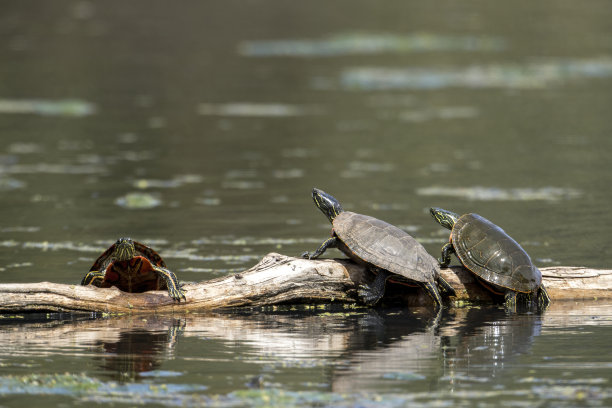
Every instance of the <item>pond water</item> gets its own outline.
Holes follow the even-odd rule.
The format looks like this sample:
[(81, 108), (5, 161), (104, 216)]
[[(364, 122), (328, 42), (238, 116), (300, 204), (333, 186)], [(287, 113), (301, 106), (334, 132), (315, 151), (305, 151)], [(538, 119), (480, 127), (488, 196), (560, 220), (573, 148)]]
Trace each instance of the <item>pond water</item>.
[[(480, 214), (503, 226), (530, 254), (538, 266), (570, 265), (609, 269), (612, 129), (612, 7), (609, 2), (521, 1), (506, 4), (477, 1), (436, 3), (351, 1), (298, 3), (273, 0), (198, 2), (130, 1), (110, 8), (97, 0), (38, 2), (4, 1), (0, 32), (0, 283), (48, 281), (77, 284), (103, 249), (124, 235), (153, 246), (183, 281), (201, 281), (249, 268), (270, 251), (291, 255), (314, 249), (329, 233), (329, 223), (313, 205), (309, 192), (315, 186), (334, 194), (347, 209), (375, 216), (405, 229), (436, 255), (449, 235), (427, 215), (430, 206)], [(495, 307), (448, 309), (438, 321), (422, 310), (301, 308), (284, 312), (89, 320), (72, 316), (36, 316), (2, 319), (0, 355), (0, 406), (30, 406), (43, 396), (58, 405), (155, 403), (159, 405), (293, 406), (612, 406), (611, 304), (557, 304), (542, 315), (510, 315)]]

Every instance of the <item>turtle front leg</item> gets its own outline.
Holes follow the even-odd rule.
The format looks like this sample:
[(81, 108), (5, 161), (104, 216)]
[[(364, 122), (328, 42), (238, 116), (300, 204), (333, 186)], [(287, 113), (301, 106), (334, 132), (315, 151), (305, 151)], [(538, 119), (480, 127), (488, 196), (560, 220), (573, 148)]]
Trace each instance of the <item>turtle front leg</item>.
[(373, 282), (369, 285), (364, 284), (359, 286), (358, 294), (365, 305), (371, 306), (375, 305), (383, 296), (385, 292), (386, 287), (386, 283), (388, 279), (391, 275), (388, 271), (376, 268), (377, 274)]
[(100, 287), (101, 283), (104, 281), (105, 273), (104, 271), (89, 271), (82, 280), (80, 284), (84, 286), (91, 285), (98, 287)]
[(154, 269), (157, 274), (165, 281), (168, 291), (170, 297), (179, 302), (182, 300), (180, 299), (187, 300), (178, 279), (174, 273), (167, 269), (155, 265)]
[(317, 249), (312, 253), (308, 253), (307, 251), (301, 254), (301, 257), (307, 259), (315, 259), (317, 258), (325, 252), (328, 248), (332, 248), (337, 247), (337, 238), (335, 237), (331, 237), (323, 242), (318, 249)]
[(448, 267), (451, 261), (451, 254), (455, 252), (454, 246), (450, 242), (448, 243), (442, 247), (441, 253), (441, 257), (438, 261), (441, 267)]

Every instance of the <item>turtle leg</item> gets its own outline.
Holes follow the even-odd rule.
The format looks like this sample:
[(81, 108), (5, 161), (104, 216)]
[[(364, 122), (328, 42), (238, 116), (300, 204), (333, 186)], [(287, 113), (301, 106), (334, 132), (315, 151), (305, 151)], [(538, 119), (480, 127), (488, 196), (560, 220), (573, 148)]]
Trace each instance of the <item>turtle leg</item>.
[(307, 259), (315, 259), (317, 258), (325, 252), (328, 248), (332, 248), (336, 247), (337, 242), (337, 238), (335, 237), (331, 237), (323, 242), (318, 249), (317, 249), (312, 253), (308, 253), (307, 251), (301, 254), (301, 257)]
[(442, 299), (438, 290), (437, 286), (432, 282), (424, 282), (420, 284), (425, 290), (432, 298), (434, 300), (436, 309), (440, 309), (443, 306)]
[(181, 299), (186, 300), (186, 298), (178, 279), (174, 273), (167, 269), (157, 266), (152, 267), (158, 275), (164, 280), (168, 289), (169, 296), (180, 303)]
[(104, 279), (105, 275), (105, 272), (101, 271), (89, 271), (82, 280), (80, 284), (81, 285), (85, 286), (90, 284), (97, 287), (100, 287), (100, 285)]
[(504, 303), (507, 309), (516, 310), (517, 296), (517, 292), (510, 290), (508, 290), (505, 294), (505, 299)]
[(376, 270), (377, 274), (373, 282), (369, 285), (363, 284), (359, 286), (358, 294), (361, 299), (366, 305), (371, 306), (375, 305), (383, 296), (385, 292), (387, 280), (392, 274), (385, 270), (377, 268), (371, 268)]
[(455, 252), (453, 245), (449, 242), (442, 247), (441, 253), (441, 257), (438, 261), (441, 267), (446, 267), (450, 264), (451, 260), (451, 254)]
[(448, 297), (452, 296), (456, 296), (456, 293), (454, 289), (442, 276), (438, 275), (436, 280), (440, 291), (444, 296)]
[(550, 304), (551, 300), (544, 286), (545, 285), (540, 285), (537, 298), (538, 304), (540, 307), (545, 308)]

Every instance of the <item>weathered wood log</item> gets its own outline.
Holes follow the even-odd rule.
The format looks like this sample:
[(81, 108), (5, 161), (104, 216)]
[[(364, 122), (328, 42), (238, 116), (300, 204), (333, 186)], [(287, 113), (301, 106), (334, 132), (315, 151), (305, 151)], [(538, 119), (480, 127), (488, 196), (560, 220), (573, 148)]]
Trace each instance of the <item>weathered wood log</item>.
[[(127, 293), (114, 288), (104, 289), (87, 286), (59, 284), (45, 282), (29, 284), (0, 284), (0, 312), (11, 313), (42, 311), (126, 313), (183, 313), (207, 311), (237, 307), (258, 307), (290, 303), (358, 303), (357, 289), (360, 284), (369, 282), (374, 278), (363, 267), (346, 260), (308, 260), (271, 253), (266, 256), (255, 266), (247, 271), (194, 284), (186, 284), (184, 288), (187, 300), (180, 303), (175, 302), (163, 291), (139, 293)], [(612, 299), (612, 271), (570, 267), (549, 267), (542, 269), (544, 282), (553, 301), (574, 299)], [(443, 268), (440, 273), (456, 290), (457, 296), (450, 300), (455, 304), (462, 302), (491, 302), (492, 296), (462, 267)], [(421, 289), (389, 284), (386, 297), (401, 295), (407, 305), (429, 305), (432, 301)]]

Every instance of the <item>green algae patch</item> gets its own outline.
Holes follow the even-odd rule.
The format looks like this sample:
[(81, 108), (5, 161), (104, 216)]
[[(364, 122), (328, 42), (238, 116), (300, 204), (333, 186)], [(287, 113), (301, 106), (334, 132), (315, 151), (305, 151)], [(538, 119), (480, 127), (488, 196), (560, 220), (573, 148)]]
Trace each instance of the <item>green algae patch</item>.
[(84, 375), (62, 374), (31, 374), (22, 376), (8, 376), (0, 377), (0, 394), (83, 394), (98, 390), (104, 384), (97, 380)]

